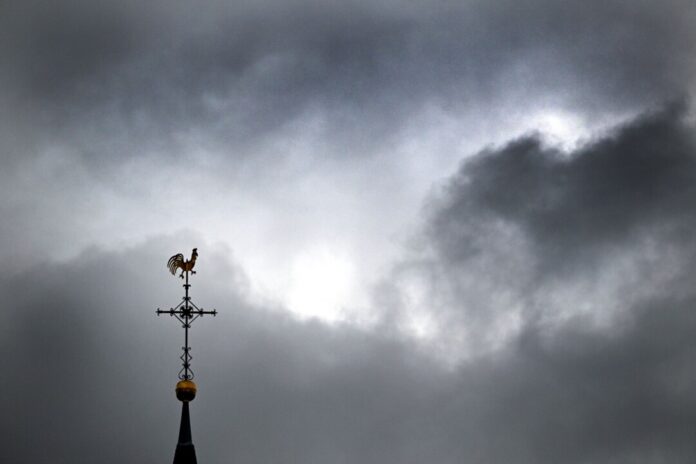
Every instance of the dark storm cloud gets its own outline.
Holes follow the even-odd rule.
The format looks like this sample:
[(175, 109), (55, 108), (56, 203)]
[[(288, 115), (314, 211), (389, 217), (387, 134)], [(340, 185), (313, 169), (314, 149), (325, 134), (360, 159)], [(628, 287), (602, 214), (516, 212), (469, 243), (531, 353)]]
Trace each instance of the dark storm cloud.
[[(401, 340), (376, 332), (298, 322), (285, 315), (245, 303), (244, 276), (219, 253), (223, 250), (203, 246), (193, 294), (196, 303), (221, 310), (218, 318), (198, 320), (191, 335), (199, 395), (192, 405), (194, 439), (201, 462), (345, 462), (386, 463), (421, 462), (537, 463), (541, 462), (592, 463), (689, 463), (696, 457), (696, 446), (690, 436), (696, 419), (696, 403), (691, 392), (696, 376), (693, 364), (694, 295), (645, 300), (607, 334), (579, 321), (556, 330), (527, 326), (518, 339), (501, 351), (450, 369)], [(160, 257), (177, 245), (172, 237), (155, 240), (112, 254), (93, 249), (73, 261), (40, 267), (20, 275), (2, 275), (3, 311), (8, 317), (2, 329), (2, 352), (7, 353), (4, 416), (0, 431), (10, 438), (0, 451), (3, 461), (16, 463), (69, 462), (159, 462), (171, 459), (177, 431), (178, 405), (172, 392), (181, 332), (174, 320), (155, 317), (153, 308), (176, 303), (180, 281), (168, 274)]]
[[(199, 237), (163, 236), (115, 252), (96, 247), (57, 263), (50, 251), (73, 241), (105, 236), (118, 223), (139, 231), (146, 219), (172, 231), (203, 202), (185, 205), (186, 195), (197, 187), (216, 216), (231, 216), (225, 192), (214, 198), (195, 164), (174, 167), (156, 187), (185, 202), (152, 218), (130, 209), (158, 171), (129, 164), (114, 182), (111, 171), (127, 156), (186, 152), (190, 147), (176, 137), (199, 131), (197, 142), (243, 156), (235, 150), (316, 109), (328, 118), (327, 136), (340, 153), (357, 153), (362, 143), (390, 146), (389, 132), (430, 103), (477, 118), (529, 111), (533, 106), (564, 104), (593, 116), (645, 107), (688, 90), (693, 72), (693, 2), (528, 2), (328, 3), (105, 3), (76, 1), (4, 3), (0, 8), (0, 148), (3, 158), (2, 253), (27, 259), (3, 259), (0, 350), (5, 356), (1, 462), (161, 462), (171, 459), (178, 423), (178, 405), (172, 393), (181, 334), (176, 321), (154, 316), (154, 308), (177, 304), (181, 283), (165, 271), (164, 258), (191, 241), (200, 247), (200, 267), (193, 290), (196, 303), (221, 310), (218, 318), (198, 320), (191, 336), (199, 396), (192, 406), (194, 439), (201, 462), (521, 463), (693, 463), (696, 459), (692, 430), (696, 424), (693, 263), (695, 149), (692, 125), (679, 105), (643, 117), (572, 153), (558, 152), (531, 135), (485, 151), (465, 162), (438, 198), (426, 204), (428, 222), (421, 249), (401, 264), (376, 296), (392, 313), (374, 330), (299, 322), (278, 308), (263, 307), (248, 295), (245, 273), (227, 260), (230, 250), (203, 244)], [(422, 310), (434, 319), (435, 337), (419, 345), (399, 331), (404, 319)], [(129, 238), (108, 238), (109, 249)], [(267, 157), (254, 160), (268, 170)]]
[(546, 323), (555, 324), (577, 314), (590, 315), (602, 326), (644, 298), (687, 292), (684, 271), (696, 254), (696, 245), (692, 237), (696, 219), (690, 206), (696, 201), (696, 147), (693, 124), (687, 120), (685, 104), (675, 103), (662, 110), (647, 114), (569, 154), (544, 145), (537, 135), (524, 136), (499, 148), (490, 148), (463, 162), (458, 173), (449, 180), (439, 195), (427, 204), (428, 222), (420, 251), (398, 266), (382, 290), (399, 289), (381, 294), (382, 303), (392, 308), (406, 308), (406, 314), (420, 310), (434, 317), (434, 323), (456, 340), (463, 339), (477, 347), (495, 345), (527, 324)]
[(684, 91), (691, 75), (693, 3), (687, 2), (650, 3), (620, 2), (527, 2), (437, 2), (418, 5), (400, 2), (356, 3), (269, 2), (252, 5), (215, 2), (204, 5), (152, 3), (145, 6), (131, 3), (73, 2), (59, 5), (34, 3), (5, 6), (3, 28), (5, 89), (17, 106), (31, 107), (32, 121), (62, 135), (80, 133), (83, 142), (111, 130), (109, 137), (152, 142), (148, 134), (156, 133), (165, 138), (177, 131), (205, 128), (207, 134), (230, 144), (275, 129), (313, 109), (324, 112), (338, 135), (353, 133), (353, 141), (383, 138), (394, 127), (432, 101), (454, 112), (515, 112), (517, 105), (572, 104), (578, 109), (627, 111)]
[[(367, 211), (373, 224), (391, 220), (383, 237), (405, 222), (429, 180), (441, 177), (454, 159), (492, 138), (500, 140), (547, 110), (564, 109), (584, 122), (625, 116), (667, 96), (689, 92), (693, 66), (693, 3), (577, 2), (369, 2), (259, 2), (239, 4), (228, 2), (74, 2), (3, 2), (0, 13), (0, 149), (3, 159), (0, 181), (8, 193), (0, 206), (0, 215), (14, 219), (0, 224), (0, 235), (14, 244), (0, 253), (20, 264), (35, 261), (32, 251), (65, 257), (77, 251), (65, 245), (78, 236), (81, 246), (115, 240), (124, 232), (108, 222), (128, 214), (136, 224), (154, 224), (149, 215), (174, 216), (169, 193), (177, 179), (198, 174), (197, 184), (221, 189), (220, 196), (251, 197), (273, 210), (279, 198), (295, 200), (306, 211), (309, 194), (301, 198), (298, 178), (308, 171), (346, 198), (356, 198), (355, 191), (366, 192), (356, 217)], [(224, 199), (211, 208), (196, 208), (203, 215), (215, 211), (216, 230), (222, 229), (220, 210), (231, 216), (239, 211)], [(366, 229), (356, 221), (340, 228)], [(145, 233), (162, 233), (152, 225)], [(325, 190), (312, 198), (327, 198)]]
[(694, 223), (694, 213), (689, 206), (696, 198), (696, 147), (693, 125), (684, 122), (684, 104), (674, 104), (667, 109), (645, 116), (570, 154), (546, 147), (538, 137), (533, 135), (511, 142), (500, 149), (490, 149), (465, 162), (446, 188), (446, 197), (434, 217), (431, 232), (445, 259), (455, 262), (477, 252), (477, 241), (486, 238), (475, 236), (475, 228), (488, 224), (510, 225), (532, 241), (535, 256), (542, 271), (561, 271), (578, 263), (591, 265), (609, 250), (633, 245), (640, 234), (654, 234), (662, 238), (687, 233)]

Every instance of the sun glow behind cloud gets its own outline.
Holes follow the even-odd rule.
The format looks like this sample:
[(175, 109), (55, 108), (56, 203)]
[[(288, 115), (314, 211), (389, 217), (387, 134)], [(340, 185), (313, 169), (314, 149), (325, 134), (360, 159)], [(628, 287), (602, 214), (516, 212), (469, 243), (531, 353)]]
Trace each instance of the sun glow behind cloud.
[(587, 138), (590, 132), (589, 129), (579, 117), (569, 112), (553, 110), (539, 112), (531, 118), (532, 122), (532, 127), (540, 133), (547, 143), (558, 146), (564, 150), (569, 151), (577, 147), (582, 140)]
[(355, 266), (349, 256), (336, 250), (332, 247), (321, 245), (307, 250), (297, 255), (292, 262), (286, 298), (288, 308), (295, 314), (303, 319), (316, 318), (325, 322), (338, 322), (345, 319), (346, 313), (344, 305), (350, 302), (352, 297), (356, 292)]
[(592, 140), (607, 134), (611, 130), (634, 118), (636, 113), (629, 111), (614, 113), (609, 113), (589, 119), (587, 115), (560, 107), (549, 107), (533, 111), (530, 115), (526, 115), (516, 122), (524, 132), (533, 132), (538, 133), (542, 140), (550, 146), (556, 147), (564, 152), (569, 153), (579, 148)]

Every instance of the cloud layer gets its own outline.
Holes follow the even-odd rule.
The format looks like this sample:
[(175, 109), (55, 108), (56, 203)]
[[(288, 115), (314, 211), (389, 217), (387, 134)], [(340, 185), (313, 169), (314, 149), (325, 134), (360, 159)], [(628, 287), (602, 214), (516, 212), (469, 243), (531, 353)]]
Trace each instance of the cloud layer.
[(185, 227), (232, 245), (257, 288), (285, 301), (295, 290), (285, 284), (294, 267), (327, 248), (342, 250), (337, 259), (349, 254), (354, 271), (341, 286), (362, 301), (333, 303), (333, 314), (367, 299), (364, 290), (399, 253), (395, 243), (407, 235), (423, 197), (433, 183), (448, 175), (463, 156), (533, 129), (550, 129), (563, 139), (578, 139), (693, 88), (693, 4), (677, 1), (654, 4), (616, 1), (602, 3), (533, 1), (517, 2), (351, 2), (209, 2), (204, 5), (164, 2), (86, 2), (77, 0), (55, 5), (45, 2), (10, 2), (3, 5), (0, 47), (0, 147), (4, 162), (0, 178), (5, 191), (0, 214), (13, 220), (0, 223), (0, 235), (13, 244), (0, 253), (20, 268), (40, 262), (43, 255), (66, 260), (92, 244), (110, 249)]
[[(201, 462), (410, 463), (693, 463), (696, 459), (692, 433), (696, 419), (693, 304), (696, 145), (688, 101), (694, 89), (694, 2), (554, 2), (543, 0), (480, 2), (206, 2), (74, 2), (4, 2), (0, 8), (0, 215), (2, 308), (7, 319), (0, 329), (0, 349), (6, 356), (2, 462), (160, 462), (172, 459), (179, 414), (173, 392), (181, 333), (174, 320), (154, 316), (155, 308), (176, 305), (180, 286), (164, 269), (165, 257), (197, 245), (201, 254), (193, 297), (201, 306), (220, 309), (219, 318), (196, 321), (191, 340), (200, 395), (192, 405), (194, 439)], [(318, 301), (331, 314), (349, 314), (344, 322), (331, 325), (291, 316), (287, 295), (304, 288), (297, 301), (311, 301), (318, 277), (334, 277), (332, 263), (345, 263), (344, 300)], [(283, 283), (301, 280), (295, 269), (319, 257), (329, 263), (288, 290)], [(560, 148), (549, 135), (573, 139)]]
[[(451, 288), (462, 301), (435, 317), (445, 317), (452, 332), (465, 333), (510, 310), (472, 291), (473, 284), (519, 297), (521, 325), (500, 347), (450, 366), (385, 326), (368, 331), (296, 320), (276, 310), (247, 303), (245, 274), (227, 260), (224, 248), (205, 246), (194, 290), (195, 302), (220, 309), (220, 318), (197, 321), (192, 342), (201, 395), (193, 404), (194, 437), (200, 458), (210, 462), (413, 462), (628, 463), (691, 462), (696, 455), (690, 432), (696, 417), (693, 327), (694, 293), (689, 286), (695, 247), (689, 233), (694, 217), (684, 207), (695, 195), (687, 180), (696, 172), (694, 141), (681, 109), (671, 108), (642, 118), (570, 156), (544, 148), (533, 138), (518, 140), (470, 159), (450, 181), (430, 214), (430, 267), (442, 268), (437, 289)], [(176, 367), (177, 323), (154, 316), (154, 308), (170, 303), (180, 283), (165, 272), (162, 257), (183, 238), (167, 237), (113, 253), (92, 249), (70, 262), (42, 266), (18, 275), (3, 274), (1, 291), (10, 296), (5, 311), (14, 313), (2, 330), (3, 352), (11, 353), (6, 394), (11, 397), (2, 431), (13, 438), (3, 450), (12, 462), (53, 462), (57, 457), (75, 462), (149, 462), (169, 459), (176, 433), (177, 411), (171, 388)], [(599, 312), (610, 300), (597, 297), (621, 290), (621, 313), (608, 324), (597, 326), (593, 313), (577, 311), (582, 299), (564, 301), (572, 316), (557, 320), (554, 293), (583, 281)], [(507, 229), (519, 235), (524, 260), (509, 252), (487, 272), (480, 272), (499, 257)], [(593, 280), (628, 258), (632, 275)], [(445, 292), (431, 295), (432, 302), (455, 297)], [(510, 260), (523, 267), (521, 284), (516, 269), (507, 266)], [(473, 309), (466, 304), (474, 297), (481, 298)], [(646, 252), (646, 242), (658, 250)]]
[[(0, 234), (14, 244), (0, 253), (20, 267), (36, 263), (38, 256), (71, 257), (93, 244), (109, 248), (186, 226), (234, 246), (253, 281), (285, 298), (292, 289), (282, 289), (284, 277), (316, 245), (344, 249), (362, 269), (382, 269), (399, 252), (392, 246), (413, 220), (422, 198), (433, 182), (449, 174), (459, 159), (489, 143), (499, 143), (551, 120), (566, 138), (584, 135), (665, 100), (690, 92), (693, 73), (693, 5), (689, 2), (662, 2), (658, 5), (616, 1), (590, 5), (585, 2), (431, 2), (424, 4), (397, 1), (371, 2), (209, 2), (204, 5), (164, 2), (87, 2), (75, 0), (57, 6), (46, 2), (10, 2), (3, 5), (0, 75), (0, 144), (4, 165), (0, 178), (8, 194), (0, 205), (0, 214), (14, 219), (0, 225)], [(345, 284), (355, 294), (378, 274), (363, 270)]]
[(461, 325), (466, 326), (472, 338), (489, 337), (494, 344), (529, 322), (553, 324), (583, 314), (602, 326), (647, 296), (664, 295), (693, 257), (689, 233), (695, 221), (687, 206), (694, 200), (694, 141), (691, 124), (685, 121), (685, 105), (676, 103), (663, 110), (643, 116), (569, 154), (544, 145), (538, 136), (530, 135), (484, 151), (462, 163), (461, 168), (430, 201), (425, 211), (429, 221), (418, 251), (396, 268), (389, 281), (401, 296), (392, 306), (409, 308), (426, 316), (430, 325), (444, 330), (454, 322), (454, 335), (461, 339)]

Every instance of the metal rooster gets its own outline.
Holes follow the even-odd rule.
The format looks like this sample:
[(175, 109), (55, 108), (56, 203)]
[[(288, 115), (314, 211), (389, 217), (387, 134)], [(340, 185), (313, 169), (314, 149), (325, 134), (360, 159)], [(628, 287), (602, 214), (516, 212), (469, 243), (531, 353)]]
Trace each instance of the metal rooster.
[(184, 273), (189, 271), (193, 274), (197, 273), (193, 269), (198, 255), (196, 247), (192, 251), (191, 260), (184, 260), (184, 256), (180, 253), (173, 256), (168, 260), (167, 266), (172, 274), (175, 275), (178, 268), (181, 269), (181, 273), (179, 277), (183, 279), (184, 277)]

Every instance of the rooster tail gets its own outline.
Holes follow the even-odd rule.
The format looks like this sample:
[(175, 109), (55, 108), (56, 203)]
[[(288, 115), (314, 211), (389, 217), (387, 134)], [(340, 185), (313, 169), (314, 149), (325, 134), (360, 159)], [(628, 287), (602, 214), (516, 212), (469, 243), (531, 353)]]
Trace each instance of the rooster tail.
[(168, 261), (167, 266), (173, 276), (176, 272), (176, 269), (182, 265), (184, 264), (184, 259), (183, 254), (179, 253), (171, 257)]

